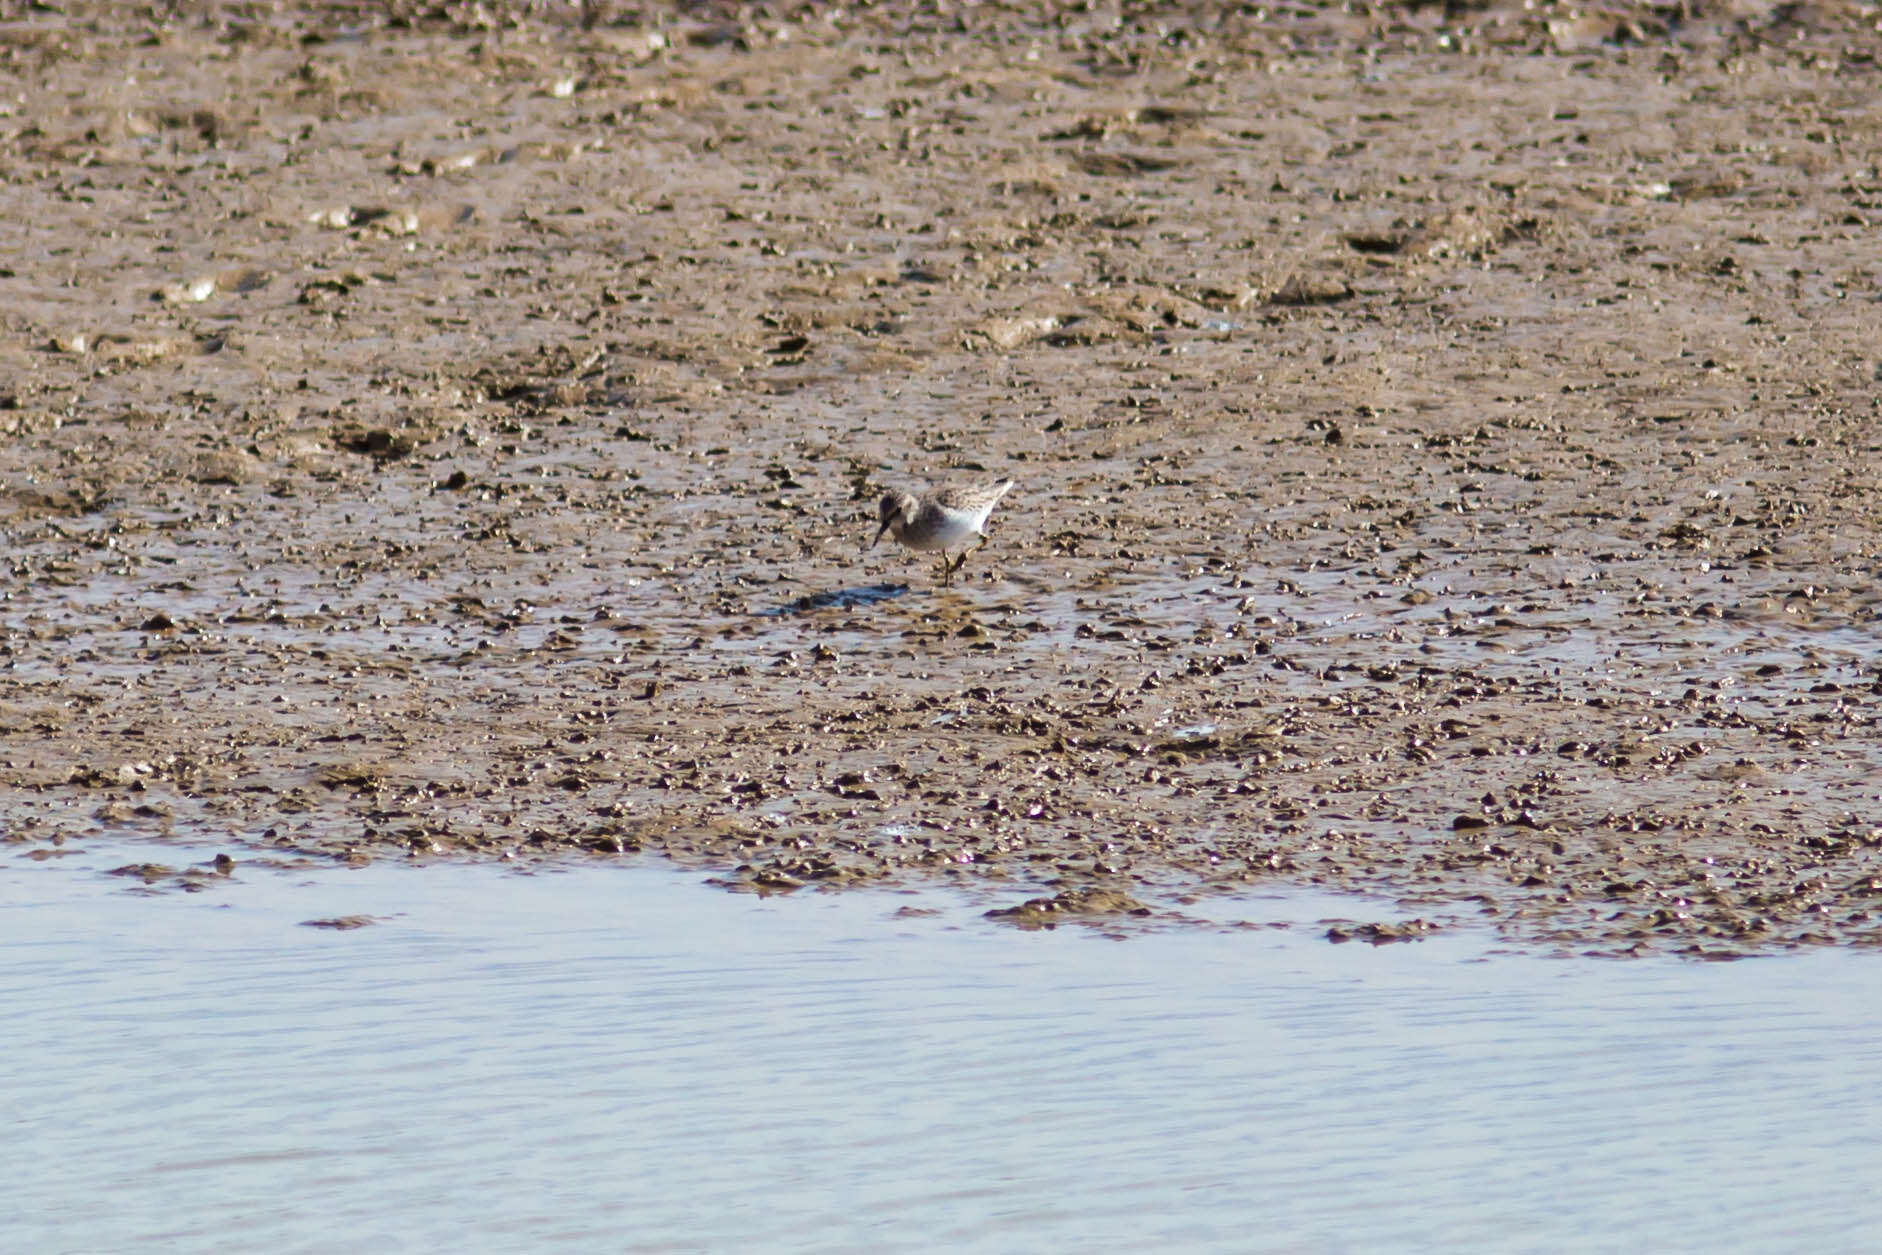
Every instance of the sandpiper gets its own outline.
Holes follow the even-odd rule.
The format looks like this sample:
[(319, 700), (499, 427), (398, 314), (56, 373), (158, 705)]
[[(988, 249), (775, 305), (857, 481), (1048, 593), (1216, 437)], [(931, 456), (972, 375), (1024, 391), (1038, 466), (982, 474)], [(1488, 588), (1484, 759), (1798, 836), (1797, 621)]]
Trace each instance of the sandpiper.
[[(895, 539), (910, 549), (942, 553), (944, 585), (951, 582), (951, 575), (960, 569), (969, 553), (988, 541), (982, 530), (994, 505), (1015, 485), (1012, 479), (1002, 479), (987, 484), (946, 489), (920, 498), (908, 492), (890, 492), (883, 497), (879, 506), (880, 527), (870, 547), (879, 542), (884, 533), (892, 533)], [(960, 548), (958, 559), (950, 561), (947, 551)]]

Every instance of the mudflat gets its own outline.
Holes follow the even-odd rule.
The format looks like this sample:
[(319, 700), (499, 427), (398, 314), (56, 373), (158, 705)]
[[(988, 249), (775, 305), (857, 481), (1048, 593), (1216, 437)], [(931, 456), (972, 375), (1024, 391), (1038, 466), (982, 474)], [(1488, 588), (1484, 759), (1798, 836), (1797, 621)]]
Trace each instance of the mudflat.
[[(1882, 661), (1877, 645), (1882, 46), (1872, 7), (1752, 3), (1663, 6), (1138, 5), (62, 4), (0, 20), (0, 514), (9, 562), (0, 619), (0, 796), (6, 840), (40, 847), (101, 830), (154, 844), (192, 836), (316, 857), (659, 852), (761, 890), (944, 876), (1011, 886), (1013, 922), (1180, 913), (1184, 898), (1276, 880), (1392, 894), (1405, 908), (1370, 940), (1481, 912), (1524, 945), (1719, 955), (1882, 940)], [(950, 587), (929, 556), (869, 543), (885, 491), (1017, 480)]]

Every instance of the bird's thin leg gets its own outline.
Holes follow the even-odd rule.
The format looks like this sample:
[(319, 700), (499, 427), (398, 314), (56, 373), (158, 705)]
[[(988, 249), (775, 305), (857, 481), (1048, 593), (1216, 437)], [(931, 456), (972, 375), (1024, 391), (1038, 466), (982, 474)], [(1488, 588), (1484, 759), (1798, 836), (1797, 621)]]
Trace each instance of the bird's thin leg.
[(950, 560), (943, 550), (942, 568), (943, 570), (943, 586), (947, 587), (951, 585), (951, 577), (953, 572), (953, 568)]
[(978, 543), (972, 545), (962, 551), (954, 563), (954, 568), (957, 572), (962, 569), (969, 554), (976, 552), (988, 543), (988, 539), (984, 533), (978, 533)]

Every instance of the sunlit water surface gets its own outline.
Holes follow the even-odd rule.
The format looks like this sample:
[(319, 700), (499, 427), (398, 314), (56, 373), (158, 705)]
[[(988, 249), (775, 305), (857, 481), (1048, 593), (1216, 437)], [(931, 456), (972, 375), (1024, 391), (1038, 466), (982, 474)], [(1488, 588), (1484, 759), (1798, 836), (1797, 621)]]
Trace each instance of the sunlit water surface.
[[(277, 870), (247, 864), (207, 893), (153, 892), (102, 872), (153, 851), (100, 845), (42, 864), (0, 852), (0, 1086), (7, 1153), (0, 1250), (273, 1250), (913, 1251), (1849, 1248), (1882, 1221), (1877, 957), (1837, 951), (1726, 964), (1545, 958), (1496, 952), (1490, 935), (1453, 931), (1412, 945), (1328, 945), (1318, 916), (1384, 917), (1328, 898), (1273, 897), (1212, 904), (1212, 917), (1298, 921), (1294, 928), (1164, 930), (1118, 942), (1079, 928), (1024, 934), (980, 919), (985, 904), (947, 891), (751, 898), (700, 886), (698, 873), (589, 863), (526, 875), (485, 864)], [(352, 932), (298, 926), (304, 919), (378, 916)], [(213, 852), (163, 850), (165, 862), (201, 861)]]

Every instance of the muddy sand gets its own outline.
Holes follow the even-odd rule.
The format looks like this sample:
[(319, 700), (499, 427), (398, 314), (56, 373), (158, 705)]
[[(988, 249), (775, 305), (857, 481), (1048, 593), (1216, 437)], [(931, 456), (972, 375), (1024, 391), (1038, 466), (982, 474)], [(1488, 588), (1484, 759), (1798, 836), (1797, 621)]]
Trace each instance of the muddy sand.
[[(1337, 934), (1384, 940), (1482, 914), (1526, 947), (1719, 955), (1882, 940), (1882, 658), (1876, 650), (1882, 178), (1882, 43), (1873, 6), (1747, 3), (1585, 11), (1553, 6), (591, 6), (239, 4), (7, 6), (0, 27), (0, 520), (8, 556), (0, 649), (0, 806), (17, 856), (97, 833), (150, 839), (148, 880), (188, 888), (215, 874), (164, 842), (215, 840), (242, 859), (663, 854), (761, 891), (946, 877), (985, 883), (1016, 924), (1182, 918), (1186, 901), (1253, 885), (1297, 883), (1391, 894), (1401, 912)], [(868, 543), (886, 489), (1017, 479), (951, 588), (925, 556)]]

